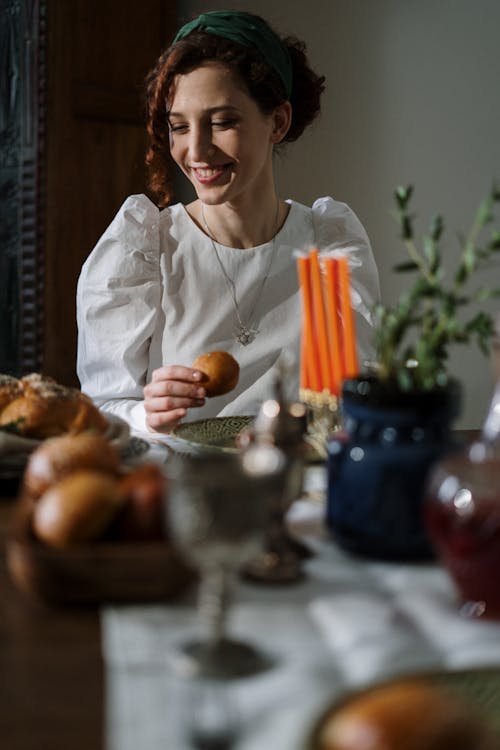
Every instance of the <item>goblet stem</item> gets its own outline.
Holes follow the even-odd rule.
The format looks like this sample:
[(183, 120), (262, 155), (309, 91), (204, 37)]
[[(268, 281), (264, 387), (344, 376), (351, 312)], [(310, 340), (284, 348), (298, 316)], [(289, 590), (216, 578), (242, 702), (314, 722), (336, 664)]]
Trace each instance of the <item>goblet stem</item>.
[(234, 686), (226, 680), (198, 679), (185, 686), (189, 697), (186, 716), (187, 724), (187, 735), (191, 746), (197, 750), (229, 750), (234, 747), (240, 728)]
[(233, 568), (220, 562), (211, 562), (203, 565), (198, 598), (198, 615), (203, 632), (200, 638), (186, 643), (182, 649), (188, 662), (181, 662), (181, 667), (185, 673), (207, 679), (220, 680), (250, 676), (271, 668), (274, 663), (273, 658), (251, 645), (226, 636), (226, 619), (234, 573)]
[(198, 608), (200, 621), (207, 640), (207, 647), (216, 648), (224, 638), (226, 619), (230, 596), (230, 585), (231, 573), (223, 564), (217, 563), (205, 564), (202, 573), (198, 597)]

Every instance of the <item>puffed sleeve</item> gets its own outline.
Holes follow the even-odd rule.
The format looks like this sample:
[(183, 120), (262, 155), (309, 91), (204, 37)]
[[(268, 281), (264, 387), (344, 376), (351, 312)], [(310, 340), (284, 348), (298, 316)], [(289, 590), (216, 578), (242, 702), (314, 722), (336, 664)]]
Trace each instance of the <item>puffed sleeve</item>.
[(372, 333), (373, 319), (372, 312), (376, 303), (380, 298), (379, 276), (368, 236), (356, 214), (344, 203), (336, 201), (330, 197), (323, 197), (316, 200), (312, 207), (313, 222), (315, 241), (320, 253), (335, 256), (347, 255), (351, 277), (351, 292), (352, 306), (355, 313), (356, 333), (360, 362), (371, 361), (374, 357)]
[(146, 430), (143, 394), (149, 363), (149, 346), (162, 297), (159, 266), (159, 210), (145, 195), (128, 197), (84, 264), (77, 285), (77, 313), (78, 335), (77, 370), (83, 392), (89, 395), (102, 410), (122, 417), (136, 430)]

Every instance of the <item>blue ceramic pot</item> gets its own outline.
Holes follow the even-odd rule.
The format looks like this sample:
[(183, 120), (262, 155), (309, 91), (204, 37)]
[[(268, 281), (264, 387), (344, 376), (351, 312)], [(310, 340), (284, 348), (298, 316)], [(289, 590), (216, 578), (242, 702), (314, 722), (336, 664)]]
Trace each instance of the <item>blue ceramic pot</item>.
[(328, 446), (328, 476), (327, 525), (340, 545), (355, 553), (374, 558), (389, 560), (417, 560), (432, 557), (432, 549), (424, 525), (422, 508), (425, 480), (432, 464), (453, 447), (451, 427), (460, 409), (460, 385), (452, 380), (447, 387), (428, 392), (402, 393), (384, 388), (374, 377), (359, 377), (344, 382), (342, 404), (344, 429), (330, 440)]

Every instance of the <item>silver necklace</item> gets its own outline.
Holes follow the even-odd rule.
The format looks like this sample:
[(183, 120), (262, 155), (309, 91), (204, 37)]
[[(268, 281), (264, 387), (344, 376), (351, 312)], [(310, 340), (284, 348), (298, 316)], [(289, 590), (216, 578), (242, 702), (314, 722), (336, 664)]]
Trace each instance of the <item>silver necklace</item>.
[(207, 223), (204, 212), (203, 205), (201, 203), (201, 215), (206, 232), (210, 240), (220, 268), (225, 279), (232, 298), (238, 325), (237, 329), (234, 333), (236, 339), (240, 345), (245, 346), (253, 342), (260, 331), (256, 328), (252, 327), (252, 322), (255, 311), (273, 264), (276, 247), (276, 237), (278, 225), (280, 203), (278, 199), (272, 249), (269, 263), (257, 294), (254, 301), (247, 323), (244, 323), (241, 317), (236, 293), (235, 282), (228, 274), (223, 264), (217, 248), (217, 243)]

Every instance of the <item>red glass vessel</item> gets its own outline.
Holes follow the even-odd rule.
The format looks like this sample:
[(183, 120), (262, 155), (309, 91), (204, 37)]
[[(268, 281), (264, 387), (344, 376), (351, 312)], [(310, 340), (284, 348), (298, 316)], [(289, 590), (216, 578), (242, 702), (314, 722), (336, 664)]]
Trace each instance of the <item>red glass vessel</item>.
[(428, 480), (425, 507), (425, 519), (427, 530), (439, 558), (455, 582), (464, 602), (462, 613), (500, 620), (500, 345), (496, 345), (497, 382), (480, 438), (461, 451), (448, 456), (439, 462), (432, 471)]
[(500, 461), (492, 460), (476, 461), (473, 454), (482, 447), (476, 442), (465, 452), (448, 457), (436, 467), (431, 477), (425, 506), (427, 529), (438, 556), (455, 582), (465, 604), (463, 611), (470, 614), (500, 619)]

